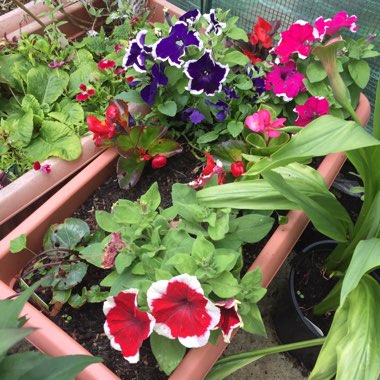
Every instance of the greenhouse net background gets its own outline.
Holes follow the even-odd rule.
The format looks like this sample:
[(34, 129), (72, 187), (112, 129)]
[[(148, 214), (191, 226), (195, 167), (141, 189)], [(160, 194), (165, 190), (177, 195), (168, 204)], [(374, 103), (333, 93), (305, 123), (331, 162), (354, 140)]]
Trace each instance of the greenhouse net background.
[[(338, 11), (344, 11), (351, 15), (355, 15), (359, 18), (357, 22), (358, 28), (357, 34), (353, 36), (355, 39), (361, 37), (367, 38), (369, 35), (376, 34), (377, 38), (372, 42), (375, 46), (376, 51), (380, 51), (380, 0), (343, 1), (339, 0), (240, 0), (233, 1), (229, 0), (195, 0), (191, 1), (181, 0), (171, 0), (169, 1), (184, 10), (188, 10), (196, 8), (206, 11), (211, 8), (221, 8), (225, 10), (230, 9), (232, 16), (239, 16), (239, 26), (243, 28), (248, 32), (252, 32), (253, 26), (256, 22), (258, 16), (262, 17), (270, 21), (278, 20), (281, 21), (281, 25), (280, 31), (286, 29), (292, 23), (297, 20), (304, 20), (309, 22), (313, 22), (320, 16), (327, 18), (332, 18)], [(371, 67), (371, 77), (369, 83), (363, 92), (366, 94), (370, 101), (373, 110), (375, 97), (377, 81), (380, 75), (380, 57), (376, 57), (368, 60)], [(368, 129), (372, 130), (372, 119), (367, 126)]]

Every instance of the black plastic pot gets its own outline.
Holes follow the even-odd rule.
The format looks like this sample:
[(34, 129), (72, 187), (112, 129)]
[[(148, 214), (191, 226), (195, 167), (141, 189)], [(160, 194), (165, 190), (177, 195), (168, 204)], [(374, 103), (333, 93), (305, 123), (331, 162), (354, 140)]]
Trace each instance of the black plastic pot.
[[(335, 247), (337, 242), (330, 240), (323, 240), (310, 245), (304, 249), (293, 263), (289, 278), (288, 287), (288, 298), (284, 298), (283, 302), (279, 304), (273, 318), (276, 331), (279, 338), (283, 344), (313, 339), (323, 337), (324, 335), (320, 327), (305, 317), (297, 301), (297, 290), (295, 287), (295, 278), (299, 265), (310, 255), (321, 255), (325, 258)], [(321, 347), (313, 347), (288, 352), (294, 356), (303, 363), (306, 368), (310, 370), (314, 367), (316, 360), (320, 351)]]

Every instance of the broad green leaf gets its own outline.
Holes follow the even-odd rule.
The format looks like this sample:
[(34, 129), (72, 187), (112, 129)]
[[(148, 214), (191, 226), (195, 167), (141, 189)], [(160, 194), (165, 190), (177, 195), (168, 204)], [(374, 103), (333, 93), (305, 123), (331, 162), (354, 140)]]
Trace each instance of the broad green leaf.
[(217, 273), (221, 273), (225, 271), (228, 272), (232, 270), (241, 254), (235, 250), (223, 248), (215, 249), (215, 253), (213, 259), (213, 265)]
[(26, 234), (23, 234), (18, 237), (10, 241), (10, 250), (12, 253), (16, 253), (22, 251), (27, 245), (27, 243), (26, 238), (27, 240)]
[(369, 65), (366, 61), (362, 60), (351, 60), (348, 65), (348, 69), (351, 76), (354, 81), (361, 89), (365, 88), (369, 81), (370, 77), (370, 67)]
[(96, 82), (101, 79), (102, 75), (98, 68), (96, 63), (92, 61), (93, 62), (86, 62), (79, 66), (78, 69), (73, 72), (70, 76), (68, 87), (70, 93), (76, 94), (80, 92), (79, 86), (83, 83), (83, 84), (87, 85), (91, 82)]
[(12, 141), (13, 144), (24, 148), (30, 144), (32, 138), (33, 132), (33, 113), (32, 109), (28, 109), (23, 115), (16, 115), (12, 116), (7, 119), (6, 123), (9, 124), (9, 128), (10, 132), (8, 137), (8, 141)]
[(107, 291), (101, 291), (100, 287), (98, 285), (94, 285), (90, 287), (90, 288), (87, 292), (87, 301), (90, 303), (97, 303), (104, 302), (110, 293)]
[(209, 234), (211, 239), (215, 241), (223, 239), (225, 237), (229, 230), (229, 217), (230, 219), (229, 213), (226, 213), (218, 210), (217, 213), (216, 222), (214, 226), (210, 225), (208, 226), (208, 230), (207, 230)]
[(145, 194), (140, 197), (140, 203), (142, 207), (147, 207), (148, 212), (149, 211), (155, 211), (159, 206), (161, 202), (161, 198), (160, 193), (157, 182), (154, 182)]
[(84, 124), (84, 111), (81, 105), (77, 103), (72, 102), (68, 99), (64, 99), (60, 104), (61, 108), (60, 112), (49, 112), (49, 116), (65, 124), (72, 125)]
[(347, 121), (336, 118), (332, 116), (327, 115), (319, 118), (310, 123), (305, 127), (284, 146), (273, 154), (271, 157), (265, 158), (255, 164), (248, 170), (247, 174), (256, 175), (264, 171), (296, 161), (317, 156), (323, 156), (327, 154), (342, 151), (350, 151), (359, 148), (380, 145), (380, 142), (374, 138), (361, 127), (352, 121)]
[(158, 105), (158, 110), (163, 114), (169, 116), (175, 116), (177, 112), (177, 106), (175, 102), (170, 100), (168, 101), (167, 101)]
[(42, 124), (38, 135), (26, 149), (26, 153), (32, 161), (43, 161), (52, 156), (60, 157), (68, 161), (77, 159), (80, 155), (82, 151), (82, 146), (79, 138), (71, 128), (64, 124), (59, 122), (45, 120)]
[(44, 237), (44, 249), (46, 250), (54, 248), (59, 248), (74, 249), (80, 243), (82, 239), (87, 238), (90, 234), (89, 227), (87, 223), (79, 219), (75, 218), (67, 218), (64, 222), (60, 224), (56, 224), (50, 227)]
[(236, 65), (243, 66), (244, 66), (249, 63), (249, 58), (239, 51), (237, 50), (232, 50), (224, 55), (222, 58), (223, 63), (232, 66)]
[(138, 182), (140, 178), (146, 163), (146, 160), (139, 160), (139, 154), (135, 153), (128, 159), (120, 156), (117, 163), (117, 174), (119, 186), (124, 189), (128, 189), (134, 186)]
[(68, 84), (69, 80), (69, 75), (65, 71), (61, 70), (51, 70), (50, 68), (43, 66), (39, 66), (33, 68), (28, 71), (27, 78), (27, 89), (28, 93), (33, 95), (41, 104), (44, 103), (51, 104), (57, 100), (63, 93)]
[(77, 263), (67, 264), (62, 265), (59, 267), (55, 267), (51, 269), (46, 276), (42, 278), (41, 283), (44, 287), (52, 286), (59, 290), (67, 290), (74, 287), (82, 281), (87, 272), (88, 265), (83, 262), (75, 262)]
[(157, 154), (162, 154), (166, 156), (166, 157), (170, 157), (178, 153), (181, 153), (183, 149), (180, 144), (174, 141), (169, 139), (165, 139), (161, 138), (150, 145), (148, 152), (150, 156), (153, 156)]
[(199, 263), (207, 264), (210, 263), (214, 253), (215, 249), (213, 244), (202, 236), (198, 236), (195, 240), (193, 245), (191, 254), (194, 259)]
[(138, 203), (134, 202), (124, 199), (119, 199), (113, 206), (112, 211), (114, 218), (117, 223), (126, 224), (137, 224), (141, 222), (142, 217), (141, 212), (142, 212), (141, 207)]
[(154, 355), (160, 367), (160, 369), (166, 373), (166, 375), (170, 375), (182, 360), (186, 352), (186, 348), (177, 340), (169, 339), (163, 336), (156, 334), (154, 331), (150, 337), (150, 344)]
[(87, 289), (84, 287), (83, 286), (81, 294), (72, 294), (69, 299), (68, 302), (71, 307), (75, 308), (79, 308), (83, 306), (86, 303), (87, 299)]
[(139, 92), (135, 90), (131, 90), (127, 92), (122, 92), (116, 95), (115, 98), (115, 99), (119, 99), (124, 101), (127, 103), (133, 103), (142, 104), (145, 102), (144, 101), (141, 97)]
[(380, 239), (372, 238), (372, 239), (360, 241), (355, 250), (348, 268), (343, 280), (342, 288), (340, 298), (340, 303), (343, 304), (350, 292), (354, 290), (359, 283), (364, 274), (380, 266)]
[(186, 273), (193, 276), (197, 268), (197, 265), (193, 257), (187, 254), (182, 254), (180, 253), (174, 256), (173, 256), (167, 261), (165, 263), (164, 269), (168, 269), (167, 266), (172, 266), (177, 270), (179, 274), (183, 274)]
[(241, 40), (245, 42), (249, 42), (248, 41), (247, 33), (242, 29), (237, 27), (233, 27), (227, 32), (227, 36), (234, 40)]
[(307, 65), (306, 72), (306, 74), (310, 82), (313, 83), (321, 81), (327, 77), (327, 74), (322, 65), (320, 62), (314, 62), (316, 63), (311, 63)]
[(103, 243), (97, 243), (89, 245), (80, 251), (79, 256), (83, 259), (87, 261), (87, 262), (100, 268), (102, 268), (103, 257), (104, 253), (105, 245), (107, 243), (101, 242)]
[(266, 336), (265, 327), (261, 317), (260, 311), (256, 303), (250, 303), (246, 302), (246, 309), (245, 307), (246, 312), (243, 312), (243, 308), (240, 313), (242, 318), (243, 324), (243, 329), (248, 332), (258, 335), (262, 336)]
[(27, 336), (31, 334), (31, 333), (35, 330), (31, 328), (25, 329), (27, 328), (7, 328), (3, 329), (0, 329), (0, 334), (1, 338), (0, 343), (0, 366), (1, 364), (1, 356), (5, 354), (11, 347), (20, 341)]
[(238, 294), (242, 290), (236, 279), (230, 272), (224, 272), (216, 278), (211, 278), (206, 281), (211, 285), (211, 286), (214, 293), (219, 297), (224, 298), (228, 298), (233, 297)]
[(21, 91), (22, 89), (17, 79), (14, 75), (15, 69), (19, 67), (28, 69), (31, 65), (28, 61), (23, 55), (15, 53), (5, 55), (0, 55), (0, 83), (4, 83), (10, 85), (10, 87), (14, 88)]
[(217, 140), (219, 136), (219, 133), (215, 131), (211, 131), (201, 135), (197, 140), (197, 143), (202, 144), (204, 144)]
[(113, 214), (107, 212), (102, 210), (97, 210), (95, 213), (96, 222), (100, 228), (107, 232), (119, 232), (121, 228), (121, 226), (116, 222), (114, 217)]
[(245, 243), (254, 243), (259, 241), (265, 237), (269, 232), (273, 226), (274, 220), (273, 218), (264, 215), (256, 214), (249, 214), (235, 219), (231, 221), (230, 226), (230, 230), (234, 236), (235, 236), (240, 240)]
[(51, 303), (58, 303), (56, 302), (62, 303), (66, 303), (69, 299), (70, 298), (72, 289), (64, 290), (53, 289), (53, 294), (52, 298)]
[(131, 253), (127, 252), (123, 253), (119, 253), (116, 257), (115, 261), (115, 265), (116, 271), (120, 274), (134, 262), (135, 257), (136, 256)]
[(231, 120), (227, 125), (227, 129), (232, 136), (233, 137), (235, 138), (236, 137), (243, 131), (244, 127), (244, 126), (243, 122), (239, 121)]
[[(286, 175), (283, 177), (278, 173), (272, 171), (268, 171), (263, 173), (264, 178), (276, 189), (283, 194), (286, 198), (295, 203), (304, 211), (318, 230), (328, 236), (335, 240), (345, 242), (347, 239), (348, 234), (353, 228), (352, 222), (347, 212), (344, 208), (328, 190), (322, 176), (315, 170), (307, 166), (295, 163), (289, 165), (285, 168), (286, 172), (281, 173)], [(289, 176), (302, 177), (314, 187), (313, 192), (308, 195), (304, 194), (295, 187), (289, 184), (288, 178)]]
[(81, 355), (71, 355), (60, 357), (50, 357), (37, 352), (28, 352), (24, 353), (20, 353), (8, 356), (0, 362), (0, 373), (4, 379), (23, 380), (74, 380), (75, 376), (81, 372), (85, 367), (93, 363), (101, 362), (102, 360), (96, 357)]

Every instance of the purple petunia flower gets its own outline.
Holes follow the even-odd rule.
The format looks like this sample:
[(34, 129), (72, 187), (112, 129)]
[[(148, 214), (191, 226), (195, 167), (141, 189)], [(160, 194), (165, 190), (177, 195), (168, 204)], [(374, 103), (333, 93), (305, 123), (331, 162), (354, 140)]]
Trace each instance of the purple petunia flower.
[(122, 65), (124, 68), (128, 68), (133, 67), (137, 71), (141, 73), (146, 72), (145, 60), (147, 53), (149, 53), (150, 48), (144, 45), (145, 43), (145, 37), (147, 33), (147, 30), (142, 30), (137, 34), (135, 39), (131, 41), (130, 45), (127, 49), (125, 56), (124, 56)]
[(223, 101), (219, 99), (216, 103), (211, 102), (210, 100), (206, 99), (205, 102), (207, 105), (211, 105), (212, 106), (217, 110), (219, 110), (219, 112), (215, 115), (216, 119), (220, 122), (223, 122), (226, 118), (228, 114), (229, 109), (228, 104)]
[(254, 86), (257, 93), (260, 95), (265, 92), (266, 87), (266, 83), (264, 79), (262, 78), (254, 78), (253, 81)]
[(217, 36), (221, 35), (222, 31), (222, 29), (226, 27), (226, 23), (223, 23), (219, 22), (215, 14), (215, 9), (211, 9), (209, 14), (204, 14), (204, 17), (209, 24), (209, 25), (206, 30), (206, 34), (210, 34), (212, 31)]
[(173, 65), (180, 68), (183, 62), (180, 58), (185, 54), (185, 48), (189, 46), (195, 46), (202, 50), (204, 43), (200, 40), (199, 33), (195, 31), (189, 31), (186, 22), (180, 21), (170, 28), (169, 36), (158, 41), (153, 46), (152, 54), (155, 59), (158, 59), (164, 61), (168, 60), (170, 65)]
[(187, 12), (179, 18), (179, 21), (183, 21), (184, 22), (189, 26), (193, 26), (199, 20), (201, 16), (201, 11), (200, 13), (199, 9), (194, 9)]
[(211, 96), (218, 92), (220, 92), (222, 88), (222, 83), (225, 81), (229, 71), (229, 65), (223, 65), (213, 60), (211, 55), (211, 51), (207, 50), (198, 60), (191, 60), (185, 63), (184, 72), (190, 80), (186, 88), (189, 92), (196, 95), (205, 92), (205, 94)]
[(152, 106), (155, 100), (159, 84), (164, 86), (168, 84), (168, 78), (164, 72), (165, 66), (164, 62), (159, 64), (157, 63), (152, 66), (152, 75), (149, 75), (152, 81), (147, 86), (142, 89), (140, 94), (143, 100), (150, 106)]
[(234, 99), (238, 99), (240, 98), (237, 94), (236, 90), (232, 88), (230, 88), (228, 84), (227, 84), (224, 89), (224, 91), (226, 96), (226, 100)]
[(205, 116), (196, 108), (194, 108), (190, 107), (192, 108), (187, 108), (183, 113), (181, 118), (183, 122), (184, 121), (189, 120), (194, 124), (198, 124), (204, 120), (205, 118)]

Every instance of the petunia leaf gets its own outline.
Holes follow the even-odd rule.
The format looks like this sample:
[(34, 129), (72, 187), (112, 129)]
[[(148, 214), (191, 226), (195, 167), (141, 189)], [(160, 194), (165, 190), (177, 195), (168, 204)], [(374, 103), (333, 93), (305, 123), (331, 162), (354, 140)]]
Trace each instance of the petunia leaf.
[(249, 42), (248, 41), (247, 33), (242, 29), (237, 27), (233, 27), (227, 32), (227, 36), (234, 40), (241, 40), (245, 42)]
[(355, 83), (362, 89), (366, 87), (370, 78), (370, 68), (369, 64), (365, 61), (363, 60), (351, 60), (348, 65), (348, 69), (351, 76)]
[(232, 66), (237, 65), (244, 66), (248, 64), (249, 62), (249, 58), (242, 53), (236, 50), (234, 50), (225, 54), (222, 59), (223, 64), (227, 64)]
[(227, 128), (229, 132), (234, 138), (238, 136), (243, 130), (244, 129), (244, 125), (243, 122), (234, 120), (232, 120), (227, 124)]
[(177, 106), (175, 102), (170, 100), (168, 101), (167, 101), (158, 105), (158, 110), (163, 114), (169, 116), (175, 116), (177, 112)]
[(224, 272), (216, 278), (211, 278), (206, 281), (211, 285), (211, 286), (214, 293), (219, 297), (224, 298), (228, 298), (233, 297), (238, 294), (242, 290), (236, 279), (230, 272)]
[(134, 103), (140, 104), (144, 104), (144, 100), (141, 97), (139, 92), (135, 90), (131, 90), (127, 92), (124, 92), (126, 91), (120, 93), (115, 96), (115, 99), (120, 99), (126, 102), (127, 103), (133, 102)]
[(315, 62), (317, 63), (312, 63), (308, 64), (306, 70), (306, 74), (310, 83), (313, 83), (321, 81), (327, 77), (327, 74), (322, 65), (320, 62)]

